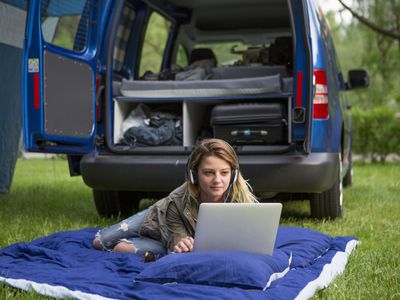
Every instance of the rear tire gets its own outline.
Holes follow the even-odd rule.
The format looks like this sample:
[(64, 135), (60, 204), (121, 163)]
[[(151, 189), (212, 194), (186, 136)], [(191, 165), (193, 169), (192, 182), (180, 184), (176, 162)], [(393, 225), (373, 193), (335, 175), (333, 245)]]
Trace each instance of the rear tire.
[(96, 209), (99, 215), (106, 218), (113, 217), (126, 217), (131, 215), (137, 212), (139, 208), (139, 204), (142, 197), (139, 193), (130, 191), (117, 191), (99, 190), (93, 189), (93, 197)]
[(340, 158), (339, 162), (339, 166), (337, 171), (336, 178), (334, 185), (328, 190), (324, 192), (316, 194), (313, 194), (311, 200), (310, 199), (311, 216), (319, 219), (328, 218), (341, 218), (343, 215), (343, 183), (341, 179), (341, 174), (342, 164)]

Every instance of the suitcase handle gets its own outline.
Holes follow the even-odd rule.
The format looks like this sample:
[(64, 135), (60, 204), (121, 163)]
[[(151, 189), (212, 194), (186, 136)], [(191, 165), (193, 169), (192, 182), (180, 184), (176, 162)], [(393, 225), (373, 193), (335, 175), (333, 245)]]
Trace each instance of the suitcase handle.
[(268, 135), (268, 131), (264, 130), (255, 130), (247, 129), (245, 130), (235, 130), (230, 132), (231, 136), (244, 136), (249, 137), (257, 135), (258, 136), (266, 136)]

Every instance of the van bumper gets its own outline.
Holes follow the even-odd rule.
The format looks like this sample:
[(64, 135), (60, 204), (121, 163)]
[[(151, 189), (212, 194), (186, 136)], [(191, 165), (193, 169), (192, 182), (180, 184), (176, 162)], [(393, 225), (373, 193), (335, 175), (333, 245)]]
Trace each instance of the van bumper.
[[(81, 173), (84, 181), (90, 188), (106, 190), (125, 190), (155, 192), (169, 192), (185, 181), (185, 169), (188, 155), (177, 156), (173, 155), (160, 156), (150, 155), (123, 155), (87, 154), (82, 159), (80, 165)], [(306, 155), (299, 154), (271, 155), (239, 155), (240, 168), (244, 178), (248, 180), (255, 193), (264, 192), (318, 193), (328, 190), (334, 183), (336, 179), (335, 175), (339, 166), (339, 155), (335, 153), (314, 153)]]

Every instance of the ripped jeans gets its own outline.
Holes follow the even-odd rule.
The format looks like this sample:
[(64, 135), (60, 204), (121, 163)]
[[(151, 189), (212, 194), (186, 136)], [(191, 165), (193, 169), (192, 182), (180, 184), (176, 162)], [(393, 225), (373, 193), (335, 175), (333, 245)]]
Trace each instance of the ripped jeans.
[(143, 222), (145, 216), (149, 209), (146, 209), (136, 214), (135, 214), (119, 223), (104, 228), (100, 230), (96, 235), (100, 242), (104, 250), (112, 251), (113, 248), (120, 242), (125, 242), (133, 244), (137, 249), (137, 254), (143, 254), (147, 251), (153, 252), (156, 256), (163, 255), (167, 253), (166, 249), (161, 242), (147, 237), (140, 236), (139, 231), (140, 227)]

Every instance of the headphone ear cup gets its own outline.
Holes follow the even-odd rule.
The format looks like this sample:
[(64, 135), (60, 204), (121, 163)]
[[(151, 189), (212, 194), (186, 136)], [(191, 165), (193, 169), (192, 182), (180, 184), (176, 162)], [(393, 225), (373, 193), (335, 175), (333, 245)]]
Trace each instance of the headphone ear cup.
[(234, 184), (234, 182), (235, 184), (238, 178), (238, 169), (234, 169), (232, 172), (231, 176), (230, 185)]
[(190, 169), (189, 172), (189, 178), (191, 182), (193, 185), (197, 185), (198, 184), (198, 180), (197, 173), (195, 170)]

